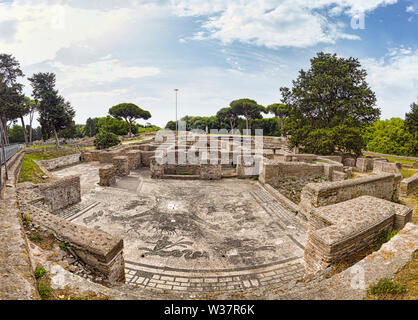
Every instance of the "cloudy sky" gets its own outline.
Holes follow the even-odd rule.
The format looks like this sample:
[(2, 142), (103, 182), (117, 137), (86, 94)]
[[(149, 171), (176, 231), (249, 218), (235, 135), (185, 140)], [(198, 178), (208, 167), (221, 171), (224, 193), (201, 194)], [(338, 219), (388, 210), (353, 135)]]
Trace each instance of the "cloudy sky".
[[(291, 86), (291, 81), (297, 77), (298, 71), (309, 67), (309, 60), (319, 51), (331, 52), (346, 57), (358, 57), (368, 72), (368, 81), (377, 95), (378, 105), (382, 110), (382, 118), (403, 117), (418, 94), (418, 0), (212, 0), (165, 0), (158, 1), (142, 0), (88, 0), (48, 1), (20, 0), (8, 1), (0, 0), (0, 52), (14, 55), (20, 62), (27, 77), (37, 72), (54, 72), (57, 76), (57, 86), (61, 94), (75, 106), (77, 123), (84, 123), (88, 117), (105, 116), (110, 106), (123, 102), (132, 102), (150, 111), (153, 116), (149, 121), (161, 126), (174, 119), (174, 88), (179, 88), (179, 115), (212, 115), (235, 99), (249, 97), (265, 105), (281, 101), (280, 86)], [(26, 95), (31, 95), (31, 86), (24, 79)]]

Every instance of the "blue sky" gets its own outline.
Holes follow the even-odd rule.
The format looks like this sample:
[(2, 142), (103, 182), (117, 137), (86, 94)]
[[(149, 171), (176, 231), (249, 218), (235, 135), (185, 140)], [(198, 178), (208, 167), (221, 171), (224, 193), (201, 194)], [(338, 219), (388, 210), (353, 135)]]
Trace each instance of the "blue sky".
[[(13, 54), (21, 63), (25, 74), (29, 76), (36, 72), (54, 72), (57, 76), (57, 86), (61, 94), (72, 103), (77, 112), (76, 121), (83, 124), (88, 117), (106, 116), (109, 107), (122, 102), (132, 102), (150, 111), (153, 116), (149, 121), (161, 126), (174, 119), (174, 88), (179, 88), (179, 115), (212, 115), (235, 99), (249, 97), (265, 105), (281, 101), (279, 87), (290, 86), (300, 70), (309, 68), (309, 60), (319, 51), (334, 52), (341, 56), (358, 58), (368, 73), (368, 82), (376, 93), (383, 118), (403, 117), (418, 94), (418, 1), (374, 0), (363, 1), (357, 0), (270, 0), (206, 1), (200, 0), (132, 1), (103, 0), (91, 1), (34, 1), (24, 0), (0, 1), (0, 52)], [(351, 24), (360, 21), (364, 15), (364, 28)], [(30, 95), (31, 88), (25, 79), (25, 93)]]

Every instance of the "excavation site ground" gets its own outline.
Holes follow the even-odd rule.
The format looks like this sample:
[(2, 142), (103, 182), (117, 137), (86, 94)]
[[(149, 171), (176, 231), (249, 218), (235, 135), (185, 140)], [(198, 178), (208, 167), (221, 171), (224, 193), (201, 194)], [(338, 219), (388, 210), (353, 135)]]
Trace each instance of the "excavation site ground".
[(256, 181), (240, 179), (227, 179), (215, 181), (195, 180), (154, 180), (149, 177), (149, 170), (145, 169), (132, 171), (129, 176), (119, 178), (113, 187), (104, 188), (96, 185), (100, 163), (93, 162), (74, 166), (53, 172), (55, 176), (62, 178), (81, 173), (82, 201), (77, 205), (57, 214), (72, 222), (101, 230), (124, 239), (124, 249), (126, 280), (129, 284), (152, 288), (159, 288), (168, 290), (197, 292), (226, 290), (231, 291), (301, 278), (304, 272), (303, 257), (306, 229), (306, 222), (299, 219), (285, 209)]

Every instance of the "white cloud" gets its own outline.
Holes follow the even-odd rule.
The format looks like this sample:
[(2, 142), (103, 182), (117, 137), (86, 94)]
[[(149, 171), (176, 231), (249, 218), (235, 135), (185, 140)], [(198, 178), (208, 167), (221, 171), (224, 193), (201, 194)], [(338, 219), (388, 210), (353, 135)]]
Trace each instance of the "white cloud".
[(129, 8), (119, 8), (112, 10), (90, 10), (82, 8), (73, 7), (67, 4), (53, 5), (47, 1), (21, 0), (6, 3), (0, 2), (0, 21), (13, 21), (16, 25), (13, 35), (6, 40), (0, 37), (0, 46), (3, 52), (11, 53), (24, 65), (30, 65), (54, 58), (58, 50), (82, 43), (86, 45), (93, 40), (105, 42), (117, 37), (119, 33), (126, 29), (131, 22), (147, 14), (145, 7), (135, 12)]
[(418, 50), (414, 51), (410, 49), (400, 48), (398, 49), (392, 49), (387, 56), (380, 59), (367, 59), (362, 61), (368, 72), (368, 80), (373, 90), (375, 91), (378, 98), (378, 104), (382, 109), (382, 117), (387, 118), (395, 116), (398, 117), (404, 117), (404, 115), (409, 109), (409, 105), (418, 97)]
[(413, 6), (411, 6), (413, 5), (409, 6), (406, 8), (406, 12), (414, 12), (415, 11)]
[[(357, 14), (371, 11), (380, 6), (396, 3), (398, 0), (371, 0), (367, 1), (359, 0), (280, 0), (262, 0), (224, 1), (212, 1), (180, 0), (171, 2), (177, 15), (207, 16), (207, 20), (202, 23), (202, 28), (206, 31), (200, 31), (195, 34), (194, 40), (202, 40), (210, 38), (219, 40), (224, 43), (231, 43), (237, 41), (244, 43), (272, 48), (287, 47), (306, 47), (313, 46), (319, 43), (334, 43), (339, 39), (359, 40), (359, 37), (344, 31), (349, 23), (351, 17)], [(338, 22), (331, 22), (328, 16), (336, 16), (345, 14), (346, 23)], [(319, 9), (326, 12), (320, 14)]]
[(65, 89), (73, 87), (84, 87), (88, 85), (100, 85), (124, 79), (137, 79), (157, 75), (161, 72), (158, 68), (152, 67), (124, 66), (116, 59), (107, 59), (108, 56), (102, 58), (96, 62), (77, 66), (64, 64), (60, 62), (51, 62), (50, 66), (57, 71), (57, 84), (61, 89)]

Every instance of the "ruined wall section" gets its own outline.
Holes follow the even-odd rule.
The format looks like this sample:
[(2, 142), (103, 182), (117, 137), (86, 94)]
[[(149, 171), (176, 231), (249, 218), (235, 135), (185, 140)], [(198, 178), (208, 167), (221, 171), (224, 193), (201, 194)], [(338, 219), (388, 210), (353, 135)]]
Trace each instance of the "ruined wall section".
[(402, 180), (400, 184), (400, 194), (403, 196), (407, 196), (411, 194), (418, 193), (418, 173), (416, 173), (416, 174), (408, 178)]
[(62, 209), (66, 208), (81, 201), (81, 193), (80, 176), (77, 175), (75, 176), (66, 177), (57, 181), (52, 182), (39, 185), (36, 192), (37, 192), (43, 196), (50, 211), (53, 212)]
[(412, 209), (389, 201), (368, 196), (363, 196), (357, 198), (336, 204), (317, 208), (312, 210), (308, 220), (308, 228), (307, 239), (305, 249), (305, 267), (308, 274), (320, 271), (356, 255), (365, 249), (374, 246), (379, 242), (382, 235), (395, 229), (401, 229), (411, 220), (412, 214)]
[(393, 174), (384, 173), (386, 174), (374, 175), (348, 180), (331, 182), (327, 182), (319, 184), (311, 183), (306, 185), (302, 190), (300, 206), (306, 216), (308, 216), (310, 209), (337, 203), (352, 199), (360, 196), (367, 195), (388, 200), (390, 201), (397, 199), (397, 191), (399, 187), (400, 177)]
[(72, 154), (74, 155), (70, 155), (58, 158), (47, 160), (41, 160), (35, 161), (38, 166), (41, 166), (50, 171), (53, 170), (63, 167), (76, 164), (80, 162), (80, 160), (81, 154)]

